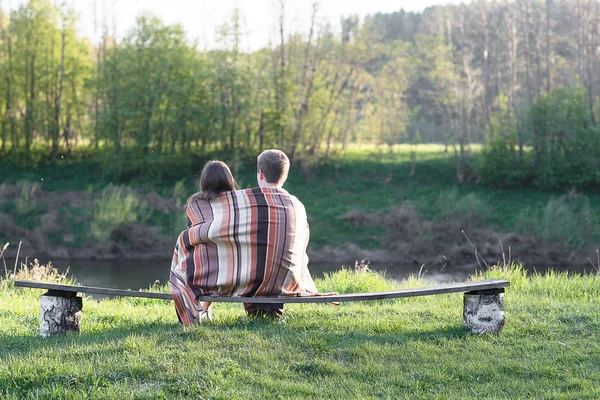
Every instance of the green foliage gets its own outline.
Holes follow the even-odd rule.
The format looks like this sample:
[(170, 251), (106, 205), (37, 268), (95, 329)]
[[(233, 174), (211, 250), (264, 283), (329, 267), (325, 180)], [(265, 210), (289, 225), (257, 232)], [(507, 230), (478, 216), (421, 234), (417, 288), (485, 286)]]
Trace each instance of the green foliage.
[(479, 171), (485, 183), (501, 186), (530, 185), (544, 189), (567, 188), (572, 187), (586, 189), (598, 187), (600, 183), (600, 128), (591, 124), (589, 109), (584, 88), (559, 88), (546, 95), (538, 97), (529, 110), (522, 124), (532, 133), (524, 138), (524, 144), (531, 147), (530, 152), (527, 148), (519, 152), (516, 137), (509, 127), (508, 132), (491, 140), (483, 154), (483, 160)]
[[(31, 0), (21, 4), (10, 15), (9, 24), (5, 24), (4, 17), (1, 30), (4, 59), (2, 67), (6, 77), (2, 84), (2, 89), (7, 95), (4, 101), (7, 110), (3, 114), (2, 135), (10, 145), (11, 152), (21, 153), (18, 159), (35, 162), (36, 156), (31, 154), (32, 147), (37, 139), (43, 139), (47, 144), (56, 145), (60, 137), (66, 132), (66, 147), (70, 146), (68, 135), (74, 136), (86, 128), (87, 122), (86, 114), (88, 105), (85, 85), (91, 69), (91, 58), (89, 52), (89, 44), (77, 34), (75, 12), (57, 7), (50, 0)], [(57, 116), (57, 105), (60, 101), (62, 111)], [(58, 85), (62, 75), (62, 88)], [(61, 61), (64, 53), (64, 62), (61, 69)]]
[(545, 206), (537, 206), (525, 208), (518, 216), (517, 225), (521, 232), (539, 235), (549, 241), (561, 244), (569, 247), (578, 248), (591, 243), (600, 235), (600, 219), (597, 213), (593, 212), (588, 197), (571, 192), (567, 195), (550, 199)]
[(506, 136), (491, 139), (483, 150), (481, 161), (479, 164), (478, 171), (484, 184), (500, 187), (508, 187), (523, 186), (532, 181), (532, 169), (533, 165), (532, 154), (529, 152), (524, 152), (522, 158), (520, 155), (515, 135), (511, 134)]
[[(33, 229), (39, 226), (40, 222), (40, 218), (45, 212), (45, 206), (38, 198), (40, 194), (41, 188), (39, 184), (24, 180), (17, 182), (18, 195), (13, 199), (0, 199), (0, 211), (14, 216), (19, 225), (29, 229)], [(13, 239), (6, 237), (7, 241)], [(0, 236), (4, 233), (0, 230)], [(0, 186), (1, 191), (4, 184)]]
[(177, 206), (179, 207), (183, 207), (186, 203), (187, 197), (188, 199), (189, 194), (186, 188), (185, 180), (181, 179), (175, 183), (174, 188), (173, 186), (172, 198), (174, 198)]
[(32, 184), (28, 182), (24, 181), (21, 184), (21, 190), (19, 195), (14, 201), (14, 207), (17, 214), (24, 216), (33, 212), (38, 208), (38, 203), (35, 198), (35, 193), (40, 190), (40, 186), (37, 184)]
[(145, 205), (138, 200), (134, 193), (119, 187), (109, 187), (102, 192), (102, 197), (96, 201), (94, 207), (92, 215), (93, 217), (90, 228), (90, 236), (95, 239), (102, 241), (106, 241), (114, 229), (125, 223), (143, 222), (148, 214)]
[(182, 179), (182, 176), (189, 179), (192, 175), (192, 170), (193, 158), (189, 156), (185, 157), (173, 155), (164, 155), (160, 156), (152, 155), (143, 155), (133, 150), (122, 151), (123, 154), (117, 154), (110, 152), (104, 154), (101, 160), (102, 164), (102, 173), (105, 181), (111, 181), (129, 185), (142, 186), (172, 185), (172, 182), (176, 182)]
[(467, 223), (482, 223), (487, 221), (491, 214), (490, 208), (488, 202), (480, 195), (476, 193), (469, 193), (462, 195), (457, 187), (453, 187), (441, 191), (434, 205), (438, 219), (459, 218)]

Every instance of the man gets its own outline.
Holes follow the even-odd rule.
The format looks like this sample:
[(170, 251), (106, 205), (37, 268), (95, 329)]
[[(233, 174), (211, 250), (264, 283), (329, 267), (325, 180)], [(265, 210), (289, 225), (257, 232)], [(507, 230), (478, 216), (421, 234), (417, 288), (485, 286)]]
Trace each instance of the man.
[[(283, 151), (275, 149), (270, 149), (262, 152), (257, 159), (257, 181), (260, 188), (273, 188), (280, 192), (285, 193), (294, 204), (295, 213), (295, 217), (297, 221), (305, 222), (305, 230), (300, 232), (294, 232), (294, 236), (300, 236), (301, 241), (305, 243), (302, 249), (302, 258), (308, 262), (308, 258), (306, 254), (306, 248), (309, 238), (309, 230), (306, 213), (304, 206), (296, 197), (289, 194), (282, 188), (288, 176), (290, 165), (289, 159)], [(261, 304), (245, 303), (243, 304), (249, 316), (266, 316), (278, 320), (282, 318), (284, 303)], [(281, 266), (274, 265), (276, 269)], [(277, 264), (278, 260), (272, 260)], [(291, 233), (288, 230), (287, 234)]]
[[(306, 250), (309, 238), (309, 230), (305, 208), (299, 200), (282, 188), (287, 178), (290, 166), (288, 157), (281, 150), (266, 150), (257, 157), (257, 188), (224, 192), (209, 201), (202, 200), (188, 204), (187, 214), (191, 222), (189, 228), (180, 234), (173, 257), (170, 282), (178, 317), (183, 324), (188, 325), (198, 320), (211, 320), (208, 306), (198, 302), (198, 297), (204, 295), (218, 295), (252, 297), (257, 296), (296, 296), (321, 295), (316, 288), (308, 270)], [(260, 304), (246, 303), (245, 308), (249, 315), (282, 318), (283, 304)]]

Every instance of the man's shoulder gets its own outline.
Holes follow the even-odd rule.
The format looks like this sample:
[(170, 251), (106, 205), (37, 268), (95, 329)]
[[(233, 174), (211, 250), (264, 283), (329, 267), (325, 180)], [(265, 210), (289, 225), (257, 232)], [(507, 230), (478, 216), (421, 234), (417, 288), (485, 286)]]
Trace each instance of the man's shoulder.
[(290, 199), (294, 208), (295, 209), (305, 214), (306, 214), (306, 210), (304, 204), (294, 195), (288, 193)]
[(234, 192), (236, 195), (247, 196), (254, 196), (268, 193), (281, 195), (289, 198), (295, 207), (305, 208), (302, 202), (294, 195), (290, 193), (285, 189), (281, 188), (268, 187), (268, 188), (255, 187), (253, 188), (235, 190)]

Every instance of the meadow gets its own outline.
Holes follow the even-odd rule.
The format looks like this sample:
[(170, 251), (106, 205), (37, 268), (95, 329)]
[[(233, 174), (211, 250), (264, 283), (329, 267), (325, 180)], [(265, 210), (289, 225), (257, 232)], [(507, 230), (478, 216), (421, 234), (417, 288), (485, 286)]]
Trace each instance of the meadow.
[[(521, 267), (513, 265), (491, 269), (472, 278), (502, 278), (512, 281), (505, 295), (506, 326), (500, 335), (473, 336), (462, 327), (462, 294), (453, 294), (375, 302), (346, 303), (337, 307), (326, 305), (294, 305), (287, 308), (283, 324), (261, 319), (249, 320), (240, 305), (216, 304), (214, 322), (185, 328), (179, 325), (171, 302), (143, 299), (85, 299), (81, 334), (44, 338), (38, 337), (39, 291), (14, 288), (12, 280), (0, 280), (0, 397), (7, 399), (167, 399), (182, 398), (235, 399), (239, 398), (410, 399), (460, 398), (465, 399), (594, 399), (600, 392), (600, 275), (539, 274), (527, 275)], [(321, 291), (356, 292), (420, 286), (423, 282), (413, 278), (399, 284), (375, 273), (356, 273), (346, 270), (328, 274), (315, 282)], [(150, 289), (167, 291), (166, 286)], [(57, 280), (51, 274), (44, 279)]]

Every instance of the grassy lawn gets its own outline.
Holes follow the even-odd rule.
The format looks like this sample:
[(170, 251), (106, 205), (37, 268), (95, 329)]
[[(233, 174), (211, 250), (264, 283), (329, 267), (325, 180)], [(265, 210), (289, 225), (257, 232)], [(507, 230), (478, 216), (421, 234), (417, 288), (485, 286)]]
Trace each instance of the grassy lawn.
[[(349, 303), (336, 307), (324, 305), (294, 305), (286, 309), (285, 323), (246, 319), (240, 305), (216, 304), (214, 323), (184, 328), (178, 325), (172, 303), (145, 299), (85, 300), (81, 334), (49, 338), (38, 338), (39, 291), (15, 289), (9, 280), (0, 283), (0, 398), (12, 399), (33, 398), (79, 399), (188, 398), (224, 399), (237, 398), (392, 398), (478, 398), (594, 399), (600, 392), (600, 275), (572, 276), (561, 274), (526, 277), (520, 268), (490, 270), (484, 277), (508, 278), (512, 285), (507, 291), (505, 301), (507, 323), (500, 336), (473, 336), (462, 328), (462, 294), (454, 294), (380, 302)], [(354, 274), (339, 272), (316, 282), (320, 290), (344, 292), (382, 290), (400, 285), (374, 274)], [(410, 280), (399, 286), (405, 287), (421, 285), (418, 281)]]

